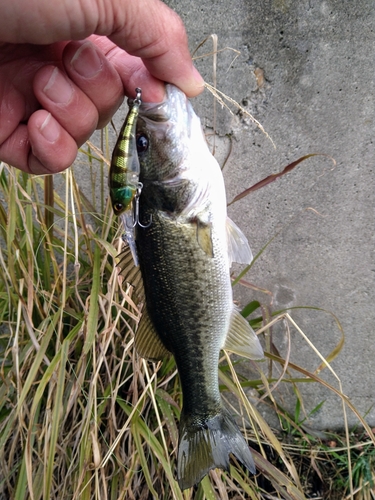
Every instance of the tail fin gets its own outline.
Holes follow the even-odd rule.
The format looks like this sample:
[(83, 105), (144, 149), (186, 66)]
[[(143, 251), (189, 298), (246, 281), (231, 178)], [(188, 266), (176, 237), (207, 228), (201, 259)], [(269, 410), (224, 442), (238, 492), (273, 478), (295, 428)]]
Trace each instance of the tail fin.
[(225, 470), (229, 470), (229, 454), (232, 453), (251, 473), (255, 474), (256, 470), (254, 462), (249, 447), (232, 417), (226, 409), (222, 408), (222, 412), (203, 422), (192, 421), (192, 419), (181, 416), (180, 427), (180, 437), (179, 441), (177, 473), (179, 485), (182, 490), (186, 489), (200, 482), (203, 477), (212, 469), (217, 467)]

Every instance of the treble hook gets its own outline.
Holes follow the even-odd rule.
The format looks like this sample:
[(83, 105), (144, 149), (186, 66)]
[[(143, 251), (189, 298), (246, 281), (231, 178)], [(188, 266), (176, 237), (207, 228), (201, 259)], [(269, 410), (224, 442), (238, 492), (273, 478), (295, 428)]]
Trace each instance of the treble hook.
[(134, 228), (137, 224), (138, 225), (143, 228), (149, 228), (152, 222), (152, 215), (150, 216), (150, 220), (148, 224), (144, 225), (140, 222), (139, 217), (139, 197), (140, 197), (143, 186), (142, 182), (138, 182), (137, 190), (136, 192), (134, 202), (135, 200), (134, 213), (134, 221), (133, 226)]

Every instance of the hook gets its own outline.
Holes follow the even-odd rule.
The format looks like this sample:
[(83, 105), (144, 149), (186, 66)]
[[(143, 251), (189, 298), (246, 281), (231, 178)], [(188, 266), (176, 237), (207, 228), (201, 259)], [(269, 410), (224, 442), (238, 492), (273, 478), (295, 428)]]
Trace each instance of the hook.
[(135, 90), (136, 94), (136, 96), (133, 102), (135, 103), (133, 104), (141, 105), (142, 101), (141, 100), (142, 91), (141, 88), (137, 87)]
[(142, 182), (138, 182), (138, 185), (137, 190), (135, 195), (134, 218), (134, 222), (133, 226), (134, 228), (137, 224), (138, 225), (143, 228), (149, 228), (152, 222), (152, 215), (151, 215), (149, 223), (145, 225), (142, 224), (139, 219), (139, 197), (140, 197), (143, 186)]

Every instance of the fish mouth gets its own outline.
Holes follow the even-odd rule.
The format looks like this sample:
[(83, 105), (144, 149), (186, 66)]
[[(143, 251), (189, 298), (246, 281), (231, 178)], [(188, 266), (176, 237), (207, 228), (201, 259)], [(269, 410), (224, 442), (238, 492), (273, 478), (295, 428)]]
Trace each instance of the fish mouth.
[[(160, 127), (160, 124), (168, 124), (173, 127), (177, 135), (181, 137), (187, 134), (189, 137), (193, 119), (195, 115), (191, 105), (186, 96), (182, 91), (173, 85), (169, 84), (166, 84), (166, 98), (160, 103), (142, 103), (139, 110), (139, 118), (145, 121), (148, 127), (155, 128), (156, 129)], [(128, 103), (132, 103), (131, 99)]]

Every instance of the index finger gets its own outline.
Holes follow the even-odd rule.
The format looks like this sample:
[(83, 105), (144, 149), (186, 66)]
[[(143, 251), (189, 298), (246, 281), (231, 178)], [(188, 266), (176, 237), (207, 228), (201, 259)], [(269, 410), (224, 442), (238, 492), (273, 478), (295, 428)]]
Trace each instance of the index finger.
[(159, 0), (139, 0), (135, 2), (127, 2), (122, 27), (114, 34), (108, 37), (115, 43), (129, 54), (141, 58), (146, 68), (152, 76), (164, 82), (172, 83), (178, 87), (189, 97), (193, 97), (202, 92), (204, 81), (194, 66), (189, 51), (186, 31), (182, 21), (176, 13)]

